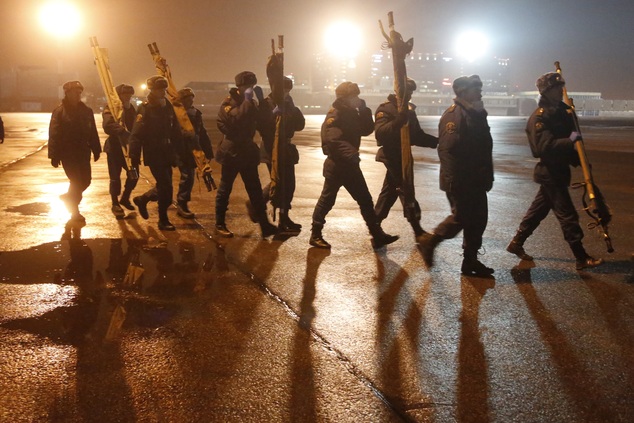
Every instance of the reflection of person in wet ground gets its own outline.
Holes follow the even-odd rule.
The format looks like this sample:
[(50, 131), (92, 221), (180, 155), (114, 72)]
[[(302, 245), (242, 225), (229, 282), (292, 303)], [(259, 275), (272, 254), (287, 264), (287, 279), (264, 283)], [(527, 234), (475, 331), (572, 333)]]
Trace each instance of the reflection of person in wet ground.
[(94, 327), (97, 320), (98, 310), (98, 290), (93, 275), (93, 254), (91, 249), (84, 241), (77, 239), (71, 239), (68, 243), (70, 250), (70, 260), (66, 267), (64, 274), (64, 279), (68, 282), (74, 281), (78, 288), (76, 300), (76, 305), (71, 313), (67, 322), (68, 328), (67, 333), (70, 341), (74, 343), (82, 342)]

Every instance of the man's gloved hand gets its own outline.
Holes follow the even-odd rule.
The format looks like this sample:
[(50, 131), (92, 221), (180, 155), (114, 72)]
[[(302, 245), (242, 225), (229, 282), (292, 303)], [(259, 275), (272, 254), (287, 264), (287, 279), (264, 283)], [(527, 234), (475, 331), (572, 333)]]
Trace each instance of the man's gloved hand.
[(58, 159), (51, 159), (51, 164), (54, 168), (58, 168), (60, 163), (60, 160)]
[(254, 86), (253, 91), (258, 101), (259, 102), (265, 101), (264, 100), (264, 96), (262, 88), (259, 86)]
[(254, 91), (253, 88), (249, 88), (245, 90), (244, 94), (245, 100), (249, 101), (253, 100), (254, 95)]
[(294, 102), (290, 94), (287, 94), (285, 97), (284, 102), (285, 100), (286, 105), (289, 109), (293, 109), (295, 107)]
[(582, 140), (581, 134), (575, 131), (573, 131), (570, 135), (569, 137), (571, 141), (575, 142), (581, 140)]
[(401, 127), (407, 123), (408, 121), (408, 110), (406, 109), (397, 114), (393, 121), (396, 126)]

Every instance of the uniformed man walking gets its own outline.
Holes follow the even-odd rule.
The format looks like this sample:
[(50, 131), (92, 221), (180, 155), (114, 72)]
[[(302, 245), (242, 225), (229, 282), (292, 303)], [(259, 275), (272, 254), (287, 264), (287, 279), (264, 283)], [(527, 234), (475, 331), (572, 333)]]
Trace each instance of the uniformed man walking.
[(221, 179), (216, 198), (216, 233), (223, 237), (232, 237), (233, 233), (227, 228), (225, 219), (233, 184), (239, 173), (242, 178), (252, 207), (255, 219), (260, 225), (263, 238), (276, 234), (277, 228), (268, 221), (258, 170), (258, 166), (260, 162), (260, 150), (253, 140), (258, 123), (259, 111), (254, 99), (256, 95), (260, 101), (264, 100), (260, 87), (255, 87), (257, 80), (256, 75), (249, 71), (243, 71), (236, 75), (235, 79), (236, 87), (231, 89), (229, 95), (223, 102), (218, 113), (217, 124), (224, 136), (217, 150), (216, 159), (222, 166)]
[[(131, 98), (135, 91), (131, 85), (120, 84), (115, 89), (123, 105), (122, 119), (121, 123), (117, 122), (107, 105), (102, 114), (104, 132), (109, 136), (104, 143), (104, 151), (107, 155), (107, 159), (109, 178), (109, 192), (111, 197), (113, 214), (118, 218), (123, 218), (125, 213), (121, 206), (131, 210), (135, 209), (130, 200), (130, 196), (138, 181), (138, 174), (135, 169), (128, 169), (123, 149), (128, 147), (129, 138), (134, 124), (137, 112), (135, 108), (131, 103)], [(124, 189), (120, 199), (121, 189), (121, 170), (126, 169), (126, 179)]]
[(167, 210), (172, 202), (173, 195), (172, 178), (172, 168), (177, 165), (182, 149), (182, 140), (181, 129), (177, 120), (173, 107), (165, 96), (168, 83), (164, 77), (156, 75), (147, 80), (147, 86), (150, 92), (146, 100), (139, 107), (138, 114), (130, 138), (130, 156), (133, 167), (138, 167), (140, 163), (142, 154), (144, 164), (149, 167), (156, 182), (156, 186), (140, 196), (134, 197), (134, 202), (144, 220), (149, 218), (147, 203), (151, 201), (157, 201), (159, 218), (158, 224), (159, 230), (176, 230), (168, 218)]
[(92, 109), (85, 105), (81, 100), (83, 85), (78, 81), (70, 81), (63, 84), (65, 96), (61, 104), (52, 113), (49, 129), (48, 156), (51, 160), (52, 166), (56, 168), (61, 164), (70, 182), (68, 192), (60, 196), (71, 214), (71, 222), (78, 227), (84, 226), (86, 221), (79, 211), (79, 207), (84, 191), (91, 184), (91, 170), (90, 157), (92, 152), (95, 162), (100, 158), (101, 146)]
[(202, 150), (209, 161), (213, 158), (212, 144), (204, 125), (202, 117), (202, 112), (194, 106), (195, 93), (191, 88), (186, 87), (178, 91), (179, 98), (186, 111), (194, 129), (194, 136), (183, 136), (183, 155), (179, 165), (180, 177), (179, 188), (177, 194), (177, 214), (181, 217), (187, 219), (193, 219), (196, 215), (189, 209), (188, 204), (191, 199), (191, 194), (194, 184), (197, 165), (193, 154), (193, 150)]
[(360, 160), (359, 149), (362, 136), (366, 136), (372, 133), (374, 129), (374, 124), (371, 110), (366, 106), (365, 101), (359, 98), (360, 91), (357, 84), (347, 81), (339, 85), (336, 89), (336, 98), (323, 123), (321, 129), (322, 150), (327, 156), (324, 163), (323, 174), (325, 179), (322, 191), (315, 208), (312, 218), (312, 230), (309, 244), (318, 248), (331, 248), (330, 244), (323, 238), (322, 230), (326, 222), (326, 216), (334, 205), (339, 189), (343, 186), (360, 206), (361, 213), (372, 237), (372, 245), (376, 250), (395, 241), (400, 237), (385, 234), (375, 213), (373, 201), (359, 164)]
[[(433, 148), (438, 146), (438, 138), (423, 131), (416, 116), (416, 106), (411, 102), (403, 113), (399, 113), (396, 94), (390, 94), (387, 101), (383, 103), (377, 108), (375, 116), (375, 135), (379, 149), (376, 156), (376, 160), (383, 163), (387, 169), (382, 188), (375, 206), (375, 212), (380, 222), (388, 217), (388, 213), (398, 197), (403, 205), (404, 213), (413, 229), (416, 240), (419, 241), (425, 232), (420, 224), (421, 211), (419, 203), (415, 201), (415, 215), (407, 217), (405, 200), (401, 189), (402, 177), (401, 129), (405, 124), (409, 124), (410, 141), (411, 145)], [(416, 89), (416, 84), (414, 80), (408, 78), (406, 86), (409, 98)]]
[[(305, 125), (305, 119), (300, 109), (296, 107), (290, 94), (294, 84), (290, 78), (284, 76), (284, 88), (285, 134), (280, 141), (285, 143), (285, 156), (281, 170), (284, 180), (284, 196), (282, 200), (279, 225), (280, 233), (292, 234), (300, 232), (302, 226), (292, 221), (289, 216), (289, 212), (296, 187), (295, 174), (295, 166), (299, 161), (299, 155), (297, 147), (291, 142), (295, 132), (303, 130)], [(258, 128), (262, 137), (264, 150), (264, 158), (270, 173), (272, 168), (272, 159), (276, 127), (276, 119), (280, 114), (281, 108), (275, 104), (271, 93), (260, 105), (262, 118)], [(270, 183), (262, 190), (265, 203), (270, 200), (270, 189)]]
[(456, 97), (453, 105), (446, 110), (440, 120), (438, 152), (440, 160), (440, 189), (445, 191), (451, 208), (451, 214), (435, 228), (432, 234), (425, 234), (422, 238), (420, 246), (424, 261), (430, 268), (433, 264), (434, 249), (442, 240), (454, 237), (463, 230), (463, 241), (464, 257), (460, 271), (466, 275), (486, 277), (494, 273), (494, 269), (487, 267), (478, 260), (477, 255), (482, 243), (483, 234), (488, 221), (488, 207), (487, 192), (491, 189), (494, 180), (492, 158), (492, 139), (487, 119), (487, 113), (482, 104), (482, 83), (478, 75), (458, 77), (452, 84)]
[(562, 101), (565, 82), (560, 73), (550, 72), (543, 75), (537, 80), (536, 85), (541, 95), (538, 106), (529, 119), (526, 127), (526, 131), (533, 156), (540, 159), (534, 168), (533, 180), (541, 186), (536, 196), (519, 226), (517, 233), (506, 249), (524, 260), (534, 260), (523, 248), (524, 243), (552, 209), (563, 231), (564, 238), (568, 243), (576, 259), (576, 270), (600, 265), (604, 260), (594, 258), (587, 254), (582, 244), (583, 232), (579, 224), (579, 217), (572, 202), (568, 189), (571, 179), (570, 166), (578, 166), (580, 163), (578, 154), (575, 150), (575, 143), (582, 138), (576, 130), (570, 107)]

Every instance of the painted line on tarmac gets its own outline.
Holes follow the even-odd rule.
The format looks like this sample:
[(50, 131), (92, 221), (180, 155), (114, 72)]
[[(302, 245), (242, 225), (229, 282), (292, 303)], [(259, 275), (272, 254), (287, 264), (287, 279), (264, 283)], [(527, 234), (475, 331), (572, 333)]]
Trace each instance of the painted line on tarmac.
[(48, 141), (47, 141), (41, 145), (35, 150), (25, 154), (22, 156), (6, 163), (0, 165), (0, 170), (4, 170), (8, 167), (37, 153), (42, 150), (42, 149), (48, 145)]

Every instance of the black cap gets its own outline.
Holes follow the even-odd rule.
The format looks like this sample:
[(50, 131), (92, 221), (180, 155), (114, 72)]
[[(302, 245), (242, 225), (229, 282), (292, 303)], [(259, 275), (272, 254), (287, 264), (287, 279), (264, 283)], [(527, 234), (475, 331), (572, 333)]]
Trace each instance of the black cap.
[(283, 86), (285, 90), (291, 90), (293, 87), (293, 81), (291, 78), (284, 76), (284, 79)]
[(337, 98), (341, 98), (357, 96), (360, 94), (360, 90), (357, 84), (349, 81), (345, 81), (338, 86), (335, 90), (336, 96)]
[(156, 75), (147, 79), (146, 84), (148, 89), (161, 88), (167, 88), (168, 86), (168, 82), (166, 78), (162, 76), (158, 75)]
[(562, 86), (566, 84), (563, 78), (560, 73), (554, 72), (549, 72), (544, 74), (538, 78), (536, 82), (536, 86), (540, 94), (543, 94), (550, 89), (556, 86)]
[(71, 90), (72, 89), (78, 88), (79, 90), (83, 92), (84, 88), (80, 81), (69, 81), (63, 84), (63, 89), (65, 93)]
[(248, 71), (245, 71), (241, 72), (235, 76), (235, 82), (236, 86), (250, 85), (254, 85), (257, 84), (257, 80), (256, 75), (252, 72)]
[(454, 92), (457, 96), (461, 96), (462, 93), (468, 89), (473, 88), (482, 88), (483, 84), (479, 76), (477, 75), (473, 75), (469, 76), (462, 76), (454, 80), (452, 86)]
[(178, 95), (180, 99), (183, 99), (187, 97), (195, 97), (194, 91), (189, 87), (185, 87), (178, 91)]
[(115, 89), (118, 95), (127, 94), (131, 94), (132, 96), (135, 92), (134, 87), (130, 85), (124, 84), (119, 84)]

